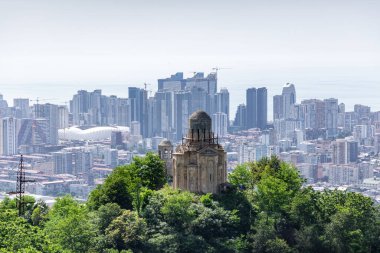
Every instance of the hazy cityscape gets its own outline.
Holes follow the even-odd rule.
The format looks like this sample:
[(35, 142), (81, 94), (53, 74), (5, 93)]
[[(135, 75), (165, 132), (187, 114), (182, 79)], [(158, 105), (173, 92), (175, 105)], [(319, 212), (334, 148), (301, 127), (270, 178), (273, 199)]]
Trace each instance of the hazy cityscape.
[(123, 0), (0, 0), (0, 252), (57, 253), (317, 253), (380, 253), (380, 0), (325, 0), (311, 1), (289, 0), (212, 0), (208, 1), (148, 0), (141, 1)]
[[(128, 97), (108, 96), (102, 94), (102, 90), (78, 90), (67, 103), (60, 104), (42, 99), (16, 98), (12, 101), (6, 101), (6, 94), (0, 96), (1, 133), (0, 146), (1, 159), (0, 163), (1, 173), (0, 190), (5, 194), (16, 188), (16, 173), (20, 155), (23, 154), (28, 176), (36, 182), (26, 184), (27, 192), (37, 195), (54, 197), (70, 194), (80, 199), (86, 199), (89, 193), (109, 175), (116, 166), (131, 163), (133, 156), (142, 156), (149, 151), (158, 152), (158, 144), (165, 139), (170, 140), (174, 146), (182, 142), (188, 130), (188, 119), (193, 112), (202, 109), (212, 117), (212, 129), (227, 152), (227, 171), (232, 171), (237, 165), (275, 155), (297, 167), (302, 175), (315, 189), (336, 188), (360, 192), (380, 202), (380, 111), (371, 111), (370, 105), (356, 104), (353, 111), (346, 111), (344, 102), (334, 98), (301, 99), (297, 97), (297, 84), (286, 83), (282, 88), (282, 93), (269, 98), (267, 87), (253, 87), (242, 91), (241, 97), (245, 97), (234, 112), (230, 112), (230, 94), (226, 88), (218, 87), (217, 68), (214, 72), (208, 73), (198, 72), (187, 78), (180, 72), (157, 80), (157, 92), (152, 93), (149, 83), (142, 87), (128, 87)], [(271, 104), (273, 118), (268, 118), (268, 104)]]

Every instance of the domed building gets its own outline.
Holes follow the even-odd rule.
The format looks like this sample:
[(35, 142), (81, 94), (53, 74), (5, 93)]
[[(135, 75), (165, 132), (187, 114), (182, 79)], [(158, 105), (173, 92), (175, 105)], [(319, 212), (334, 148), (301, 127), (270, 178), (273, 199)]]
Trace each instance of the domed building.
[(221, 185), (226, 182), (227, 172), (226, 157), (226, 153), (223, 148), (218, 142), (218, 137), (215, 137), (212, 131), (212, 122), (210, 117), (205, 111), (196, 111), (189, 117), (189, 129), (187, 135), (183, 140), (182, 144), (178, 146), (172, 155), (173, 159), (173, 187), (176, 189), (180, 189), (187, 190), (191, 192), (202, 193), (211, 193), (218, 194), (221, 189)]

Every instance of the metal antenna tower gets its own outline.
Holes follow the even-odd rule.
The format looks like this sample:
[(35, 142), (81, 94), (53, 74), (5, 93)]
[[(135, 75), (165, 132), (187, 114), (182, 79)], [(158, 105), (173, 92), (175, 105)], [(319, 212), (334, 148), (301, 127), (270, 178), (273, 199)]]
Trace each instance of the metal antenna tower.
[(24, 212), (24, 208), (27, 203), (24, 201), (25, 185), (28, 182), (34, 182), (34, 180), (26, 180), (25, 175), (23, 160), (23, 155), (21, 155), (21, 156), (18, 168), (17, 175), (16, 191), (14, 192), (9, 192), (9, 194), (15, 194), (17, 195), (16, 199), (17, 207), (19, 212), (19, 216), (22, 216)]

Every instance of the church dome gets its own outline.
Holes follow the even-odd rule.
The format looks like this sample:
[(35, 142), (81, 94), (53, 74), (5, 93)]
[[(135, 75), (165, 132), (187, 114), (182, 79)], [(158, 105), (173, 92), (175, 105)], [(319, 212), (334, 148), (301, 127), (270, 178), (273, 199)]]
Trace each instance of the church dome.
[(190, 117), (189, 121), (190, 125), (190, 129), (191, 129), (198, 130), (196, 129), (203, 130), (211, 130), (211, 119), (209, 115), (205, 112), (201, 110), (194, 112)]
[(166, 139), (162, 140), (159, 144), (159, 146), (165, 147), (166, 145), (166, 147), (170, 146), (171, 148), (172, 144), (168, 139)]

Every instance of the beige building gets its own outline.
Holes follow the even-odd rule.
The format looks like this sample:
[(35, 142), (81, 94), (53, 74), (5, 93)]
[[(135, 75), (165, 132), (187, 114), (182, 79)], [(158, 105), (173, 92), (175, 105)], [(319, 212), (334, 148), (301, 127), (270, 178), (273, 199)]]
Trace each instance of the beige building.
[(205, 111), (197, 111), (190, 116), (189, 123), (189, 129), (187, 135), (183, 140), (183, 143), (177, 147), (173, 154), (173, 187), (176, 189), (181, 189), (199, 193), (212, 193), (216, 194), (220, 192), (221, 185), (226, 182), (227, 173), (226, 162), (226, 153), (221, 145), (218, 144), (218, 137), (215, 137), (212, 131), (212, 124), (210, 116)]
[(172, 159), (173, 147), (170, 141), (166, 139), (163, 139), (158, 146), (158, 152), (159, 156), (165, 163), (165, 165), (166, 175), (169, 181), (170, 182), (171, 182), (173, 177), (172, 166)]

